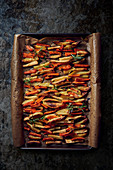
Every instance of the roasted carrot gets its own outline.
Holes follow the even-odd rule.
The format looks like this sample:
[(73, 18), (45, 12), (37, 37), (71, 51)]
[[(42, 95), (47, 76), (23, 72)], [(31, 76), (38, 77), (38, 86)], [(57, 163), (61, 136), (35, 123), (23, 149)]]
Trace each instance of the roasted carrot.
[(73, 81), (73, 83), (77, 85), (81, 85), (85, 84), (85, 82), (81, 82)]
[(50, 56), (51, 55), (56, 54), (62, 54), (60, 52), (54, 51), (49, 51)]
[(32, 52), (33, 50), (34, 52), (34, 48), (32, 46), (28, 45), (26, 45), (26, 49)]
[(45, 106), (47, 105), (41, 104), (43, 107), (47, 109), (49, 107)]
[(41, 102), (44, 98), (45, 97), (42, 97), (38, 98), (35, 102), (36, 104)]
[(29, 102), (26, 103), (22, 105), (24, 106), (22, 107), (29, 106), (35, 102), (33, 101)]
[(55, 110), (44, 112), (44, 115), (53, 113), (57, 111), (56, 108)]
[(71, 115), (79, 115), (83, 114), (83, 112), (72, 112)]
[(75, 137), (71, 139), (72, 141), (79, 140), (85, 140), (85, 138), (83, 137)]
[(24, 108), (23, 110), (24, 112), (33, 113), (37, 112), (37, 110), (36, 109), (28, 108)]
[(64, 70), (68, 70), (72, 67), (69, 65), (64, 65), (66, 66), (61, 66), (60, 65), (59, 70), (63, 69)]
[(31, 140), (27, 142), (28, 146), (30, 144), (37, 144), (37, 145), (41, 144), (41, 142), (36, 140)]
[(38, 136), (36, 137), (41, 137), (41, 134), (33, 133), (35, 132), (30, 132), (29, 135)]
[(29, 85), (24, 84), (24, 87), (27, 88), (31, 88), (31, 86)]
[(23, 53), (23, 58), (34, 58), (35, 54), (36, 53)]
[(28, 96), (29, 95), (33, 95), (39, 93), (39, 91), (38, 90), (34, 90), (32, 91), (24, 93)]
[(31, 83), (36, 82), (40, 82), (44, 79), (40, 78), (38, 78), (30, 80)]
[(24, 126), (24, 130), (30, 131), (30, 128)]
[(31, 69), (33, 70), (25, 71), (24, 74), (29, 74), (36, 73), (38, 71), (35, 69)]
[(37, 43), (36, 44), (36, 45), (48, 47), (49, 47), (51, 46), (47, 44)]
[(52, 134), (52, 131), (44, 129), (41, 129), (41, 131), (46, 133), (47, 134)]
[(76, 103), (72, 103), (74, 104), (72, 105), (81, 106), (84, 104), (79, 102), (79, 103), (74, 102)]
[(74, 52), (65, 52), (65, 56), (77, 55), (76, 54), (78, 53)]
[(89, 65), (85, 64), (74, 64), (74, 67), (91, 67)]
[(44, 137), (42, 141), (54, 141), (54, 138), (50, 137), (45, 137), (45, 139)]
[(79, 82), (84, 81), (89, 81), (91, 79), (87, 78), (75, 78), (75, 81)]
[(53, 78), (53, 76), (46, 76), (45, 79), (47, 80)]

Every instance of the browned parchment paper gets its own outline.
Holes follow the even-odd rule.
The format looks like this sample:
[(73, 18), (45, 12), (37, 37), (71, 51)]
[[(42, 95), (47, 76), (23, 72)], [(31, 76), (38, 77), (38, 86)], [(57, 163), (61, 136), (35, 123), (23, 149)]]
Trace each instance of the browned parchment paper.
[[(23, 81), (22, 83), (23, 72), (21, 60), (22, 54), (23, 49), (25, 44), (33, 44), (39, 41), (40, 42), (47, 42), (47, 40), (59, 39), (57, 38), (59, 37), (51, 37), (43, 38), (40, 40), (24, 35), (15, 35), (14, 40), (14, 44), (12, 58), (11, 66), (12, 78), (12, 84), (11, 99), (12, 119), (12, 130), (14, 146), (17, 147), (21, 147), (24, 143), (23, 127), (22, 118), (22, 106), (21, 104), (23, 100)], [(92, 147), (97, 147), (98, 145), (99, 126), (100, 118), (100, 69), (100, 65), (99, 67), (100, 61), (100, 34), (98, 33), (94, 33), (88, 36), (88, 42), (86, 43), (87, 47), (91, 54), (90, 58), (91, 70), (91, 92), (90, 97), (91, 95), (90, 107), (89, 122), (90, 132), (88, 137), (88, 141), (84, 144), (86, 144)], [(82, 36), (76, 38), (76, 39), (80, 40)], [(70, 38), (75, 40), (74, 36)], [(68, 37), (64, 38), (61, 38), (60, 36), (60, 39), (65, 39)]]
[(91, 94), (90, 117), (89, 116), (90, 122), (90, 132), (89, 141), (89, 145), (93, 147), (98, 147), (98, 143), (99, 135), (100, 126), (101, 110), (100, 111), (101, 107), (100, 106), (101, 103), (100, 99), (101, 101), (100, 87), (101, 89), (100, 76), (100, 33), (95, 33), (90, 36), (89, 37), (89, 50), (91, 54), (90, 56), (91, 74)]
[[(26, 37), (23, 35), (16, 34), (14, 37), (14, 43), (12, 56), (11, 67), (11, 101), (11, 105), (12, 123), (12, 130), (13, 142), (15, 147), (19, 147), (23, 145), (24, 143), (23, 125), (22, 120), (22, 106), (21, 104), (23, 100), (23, 80), (22, 82), (23, 72), (21, 60), (22, 54), (21, 56), (25, 43), (29, 43), (27, 37)], [(36, 40), (32, 38), (32, 41), (34, 41)], [(26, 42), (25, 40), (26, 38)]]

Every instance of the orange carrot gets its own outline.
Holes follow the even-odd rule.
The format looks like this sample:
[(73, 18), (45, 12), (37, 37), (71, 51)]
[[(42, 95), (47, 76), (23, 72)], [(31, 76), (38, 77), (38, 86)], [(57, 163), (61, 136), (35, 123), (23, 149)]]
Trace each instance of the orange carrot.
[(35, 86), (34, 85), (35, 89), (47, 89), (47, 87), (45, 86)]
[(36, 109), (28, 108), (24, 108), (24, 111), (30, 113), (34, 113), (38, 111)]
[(48, 108), (46, 105), (42, 104), (41, 104), (44, 108)]
[(38, 93), (39, 91), (38, 90), (34, 90), (34, 91), (24, 93), (28, 96), (29, 95), (33, 95)]
[(85, 64), (74, 64), (74, 67), (91, 67), (89, 65)]
[(84, 81), (89, 81), (91, 79), (87, 78), (75, 78), (75, 81), (79, 82)]
[(26, 58), (34, 58), (35, 54), (33, 53), (23, 53), (23, 57)]
[(28, 45), (26, 45), (26, 49), (32, 52), (34, 49), (32, 46)]
[(35, 102), (33, 101), (23, 104), (23, 107), (28, 106), (29, 106)]
[(24, 127), (24, 130), (30, 131), (30, 128), (26, 127)]
[(38, 78), (30, 80), (31, 83), (36, 82), (40, 82), (44, 79), (40, 78)]
[(71, 54), (74, 55), (78, 54), (75, 52), (65, 52), (65, 56), (71, 56)]
[(64, 65), (66, 66), (61, 66), (60, 65), (59, 70), (63, 69), (64, 70), (68, 70), (72, 67), (69, 65)]
[(45, 97), (42, 97), (38, 98), (35, 102), (36, 104), (41, 102), (44, 98)]
[(54, 141), (54, 138), (50, 137), (45, 137), (45, 139), (44, 137), (42, 141)]
[(50, 56), (51, 55), (56, 54), (62, 54), (60, 52), (54, 51), (49, 51)]
[(41, 137), (41, 134), (33, 133), (35, 132), (30, 132), (29, 135), (31, 135)]
[(56, 108), (55, 110), (44, 112), (44, 115), (53, 113), (57, 111)]
[(82, 85), (86, 82), (78, 82), (74, 81), (73, 83), (78, 85)]
[(47, 44), (37, 43), (36, 44), (36, 45), (48, 47), (49, 47), (51, 46)]
[(29, 74), (36, 73), (38, 71), (35, 69), (31, 69), (33, 70), (25, 71), (24, 74)]
[(27, 88), (31, 88), (31, 86), (29, 85), (24, 84), (24, 87)]
[(75, 137), (71, 139), (72, 141), (79, 140), (85, 140), (85, 138), (83, 137)]
[(72, 112), (71, 115), (81, 115), (83, 113), (81, 112)]

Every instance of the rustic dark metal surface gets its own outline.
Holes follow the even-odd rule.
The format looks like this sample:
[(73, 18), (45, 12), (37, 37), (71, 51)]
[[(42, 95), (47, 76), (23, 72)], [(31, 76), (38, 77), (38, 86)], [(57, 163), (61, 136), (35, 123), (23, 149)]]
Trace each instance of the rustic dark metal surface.
[[(107, 1), (103, 0), (58, 0), (57, 1), (49, 0), (50, 1), (44, 0), (1, 0), (0, 3), (1, 8), (0, 13), (0, 61), (1, 59), (0, 68), (0, 92), (1, 96), (0, 101), (0, 162), (0, 169), (5, 170), (5, 169), (12, 170), (30, 170), (34, 169), (43, 170), (51, 170), (56, 169), (60, 170), (64, 169), (95, 170), (107, 170), (113, 167), (113, 153), (112, 155), (113, 147), (113, 116), (112, 112), (113, 108), (112, 101), (113, 101), (112, 92), (112, 87), (113, 73), (112, 69), (113, 43), (112, 23), (113, 13), (113, 4), (112, 0)], [(45, 151), (25, 150), (15, 149), (12, 142), (11, 121), (10, 104), (11, 82), (10, 65), (12, 49), (13, 39), (13, 35), (16, 33), (24, 33), (26, 32), (35, 33), (33, 32), (42, 33), (84, 33), (101, 32), (101, 73), (102, 81), (101, 79), (102, 87), (102, 113), (101, 128), (100, 145), (98, 149), (86, 151)]]

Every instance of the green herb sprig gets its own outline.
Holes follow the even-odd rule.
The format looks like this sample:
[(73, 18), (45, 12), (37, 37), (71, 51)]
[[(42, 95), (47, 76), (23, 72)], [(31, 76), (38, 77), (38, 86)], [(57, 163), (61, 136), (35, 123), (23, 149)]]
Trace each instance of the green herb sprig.
[(71, 54), (75, 61), (77, 61), (78, 58), (78, 60), (83, 59), (83, 57), (79, 57), (81, 56)]

